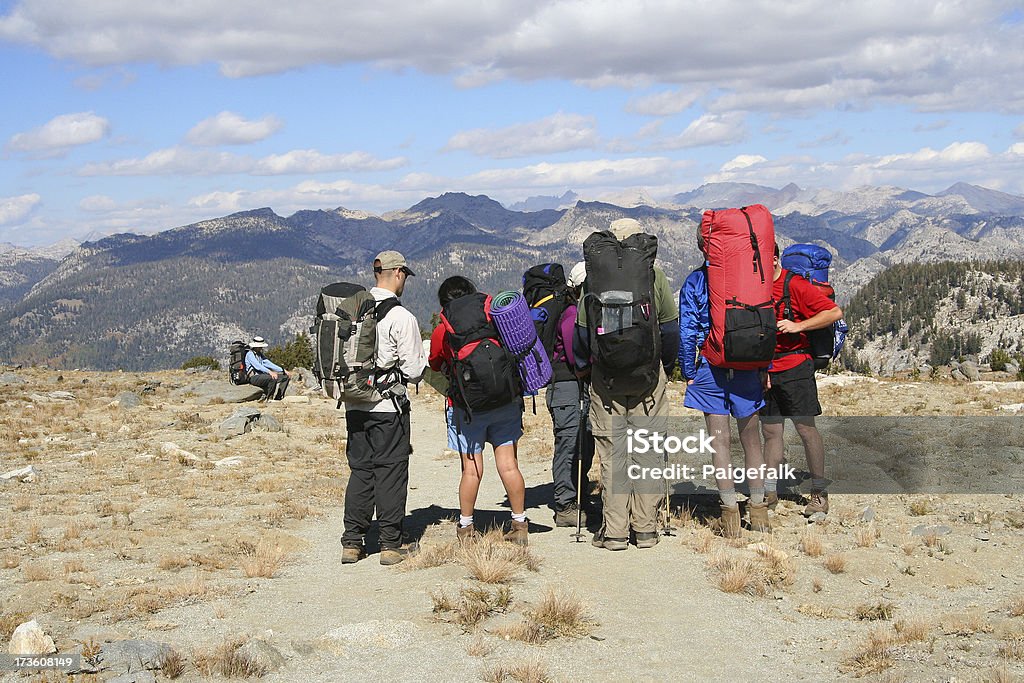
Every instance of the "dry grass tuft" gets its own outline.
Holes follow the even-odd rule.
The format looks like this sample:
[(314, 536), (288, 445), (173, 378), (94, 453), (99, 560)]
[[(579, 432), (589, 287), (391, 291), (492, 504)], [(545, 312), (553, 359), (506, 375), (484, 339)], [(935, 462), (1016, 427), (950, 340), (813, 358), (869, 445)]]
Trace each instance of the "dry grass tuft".
[(0, 637), (4, 642), (8, 641), (16, 628), (22, 623), (28, 620), (31, 612), (17, 612), (0, 614)]
[(451, 564), (463, 564), (473, 578), (484, 583), (510, 583), (523, 570), (534, 572), (539, 570), (542, 560), (527, 547), (509, 543), (503, 539), (501, 529), (488, 531), (475, 542), (461, 544), (454, 539), (435, 544), (421, 544), (419, 552), (402, 564), (402, 570), (406, 571), (431, 568)]
[(188, 557), (181, 554), (162, 555), (158, 563), (159, 568), (163, 570), (177, 570), (189, 566), (191, 563)]
[(28, 511), (31, 507), (32, 497), (26, 494), (20, 494), (14, 497), (11, 510), (15, 512), (19, 512)]
[(508, 640), (514, 640), (530, 644), (541, 644), (559, 637), (581, 637), (589, 635), (598, 624), (588, 615), (586, 606), (575, 592), (563, 592), (549, 587), (539, 602), (532, 608), (524, 612), (527, 620), (495, 629), (494, 633)]
[(810, 557), (818, 557), (822, 555), (824, 551), (823, 544), (820, 534), (816, 531), (810, 530), (806, 530), (801, 535), (799, 543), (799, 547), (803, 553)]
[(1024, 616), (1024, 596), (1018, 596), (1011, 600), (1007, 608), (1009, 616), (1014, 617), (1019, 617)]
[(1016, 637), (1007, 640), (1001, 643), (998, 648), (998, 652), (1001, 657), (1007, 660), (1020, 661), (1024, 660), (1024, 638)]
[(988, 683), (1019, 683), (1019, 678), (1012, 674), (1005, 663), (998, 667), (990, 670), (987, 677), (984, 680)]
[(855, 533), (855, 540), (857, 547), (865, 548), (874, 547), (881, 534), (877, 528), (873, 526), (858, 528)]
[(9, 552), (0, 557), (0, 568), (7, 569), (12, 569), (17, 568), (20, 564), (20, 557), (18, 554)]
[(871, 630), (865, 640), (858, 644), (853, 653), (840, 663), (840, 671), (860, 676), (871, 674), (877, 674), (893, 666), (893, 648), (896, 644), (889, 633), (881, 629)]
[(260, 677), (266, 674), (267, 670), (254, 660), (243, 653), (241, 649), (247, 642), (246, 638), (232, 637), (212, 649), (202, 649), (195, 652), (193, 659), (196, 668), (205, 676), (219, 675), (228, 678), (243, 678)]
[(79, 558), (73, 558), (66, 560), (63, 564), (63, 570), (65, 577), (66, 577), (74, 573), (86, 572), (85, 564), (83, 560)]
[(931, 621), (922, 617), (911, 617), (898, 620), (894, 623), (894, 629), (902, 643), (906, 643), (926, 641), (930, 635), (933, 625)]
[(697, 553), (706, 554), (710, 552), (717, 543), (717, 535), (708, 527), (700, 527), (697, 531), (692, 540), (692, 547)]
[(26, 564), (22, 567), (23, 577), (26, 582), (46, 581), (52, 578), (52, 571), (50, 567), (41, 563), (37, 563)]
[(483, 680), (487, 683), (507, 683), (511, 682), (520, 683), (550, 683), (554, 680), (548, 672), (545, 665), (538, 660), (531, 660), (526, 662), (514, 663), (502, 663), (496, 664), (485, 670), (481, 675)]
[(939, 629), (944, 635), (967, 636), (971, 636), (977, 633), (990, 633), (994, 630), (991, 624), (983, 617), (979, 614), (975, 613), (957, 613), (946, 615), (939, 620)]
[(177, 650), (171, 649), (162, 656), (160, 663), (160, 670), (163, 675), (171, 679), (176, 679), (182, 675), (186, 667), (186, 662), (183, 656)]
[(888, 601), (883, 600), (876, 603), (858, 605), (854, 612), (854, 616), (859, 620), (865, 620), (874, 621), (891, 619), (895, 611), (895, 605)]
[(249, 543), (242, 543), (242, 557), (240, 564), (242, 570), (246, 577), (273, 578), (283, 566), (287, 557), (287, 553), (281, 546), (265, 538), (261, 538), (255, 546)]
[(442, 590), (431, 593), (434, 615), (451, 615), (444, 620), (458, 625), (468, 632), (474, 629), (485, 619), (495, 613), (506, 611), (512, 602), (511, 590), (506, 586), (501, 586), (494, 592), (482, 587), (473, 587), (463, 588), (457, 598)]
[(494, 650), (494, 645), (487, 642), (481, 637), (476, 636), (467, 649), (467, 654), (474, 657), (484, 657), (490, 655)]
[(833, 553), (826, 556), (823, 563), (824, 568), (833, 574), (838, 574), (843, 573), (846, 569), (846, 559), (841, 553)]
[(919, 499), (912, 502), (909, 507), (909, 512), (911, 516), (924, 516), (932, 512), (931, 502), (926, 499)]

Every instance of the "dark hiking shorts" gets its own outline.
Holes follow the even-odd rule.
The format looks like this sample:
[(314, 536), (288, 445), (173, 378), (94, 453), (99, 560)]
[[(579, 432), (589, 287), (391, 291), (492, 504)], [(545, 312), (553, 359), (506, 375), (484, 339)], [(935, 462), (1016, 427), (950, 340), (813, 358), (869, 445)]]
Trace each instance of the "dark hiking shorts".
[(813, 362), (810, 358), (790, 370), (770, 373), (771, 387), (765, 394), (765, 405), (760, 411), (761, 418), (766, 421), (778, 421), (771, 418), (792, 417), (810, 417), (820, 415), (822, 411), (818, 398)]

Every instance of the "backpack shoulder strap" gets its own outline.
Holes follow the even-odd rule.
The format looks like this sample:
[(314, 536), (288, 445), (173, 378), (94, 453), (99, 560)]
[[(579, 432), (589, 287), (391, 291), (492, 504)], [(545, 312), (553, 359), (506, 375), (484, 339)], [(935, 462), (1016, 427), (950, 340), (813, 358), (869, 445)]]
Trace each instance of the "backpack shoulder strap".
[(401, 306), (400, 300), (396, 297), (389, 297), (375, 304), (375, 317), (377, 322), (379, 322), (393, 309)]
[(791, 321), (793, 320), (790, 287), (790, 283), (795, 274), (788, 270), (784, 280), (783, 289), (782, 302), (783, 304), (784, 318)]

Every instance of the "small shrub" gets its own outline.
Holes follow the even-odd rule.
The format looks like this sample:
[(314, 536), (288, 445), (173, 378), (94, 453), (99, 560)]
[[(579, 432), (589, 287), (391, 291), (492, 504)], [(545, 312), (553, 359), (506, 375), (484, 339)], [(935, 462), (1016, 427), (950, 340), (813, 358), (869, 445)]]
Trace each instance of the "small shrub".
[(824, 558), (823, 565), (831, 574), (839, 574), (844, 572), (846, 568), (846, 559), (842, 554), (836, 553), (832, 553)]
[(181, 369), (186, 370), (194, 368), (209, 368), (213, 370), (220, 370), (220, 365), (217, 360), (210, 356), (196, 356), (187, 360), (182, 364)]
[(857, 607), (855, 611), (855, 615), (858, 620), (868, 620), (872, 621), (879, 620), (890, 620), (895, 610), (895, 605), (887, 601), (881, 601), (873, 604), (864, 604)]

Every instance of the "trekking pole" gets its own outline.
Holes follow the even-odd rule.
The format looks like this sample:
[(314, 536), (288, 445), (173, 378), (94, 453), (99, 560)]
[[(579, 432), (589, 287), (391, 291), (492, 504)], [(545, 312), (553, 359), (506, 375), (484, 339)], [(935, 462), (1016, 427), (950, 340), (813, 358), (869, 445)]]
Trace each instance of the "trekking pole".
[(582, 526), (582, 456), (584, 436), (585, 418), (583, 411), (584, 401), (583, 391), (584, 387), (582, 380), (578, 379), (579, 397), (579, 410), (580, 414), (576, 444), (577, 474), (577, 518), (576, 533), (572, 535), (573, 542), (579, 543), (584, 541), (585, 537), (581, 530)]
[[(665, 495), (664, 518), (664, 525), (661, 531), (663, 536), (675, 536), (674, 532), (677, 528), (671, 524), (671, 506), (670, 502), (671, 488), (671, 484), (665, 479)], [(664, 455), (664, 459), (666, 466), (668, 463), (668, 454), (666, 450)]]

